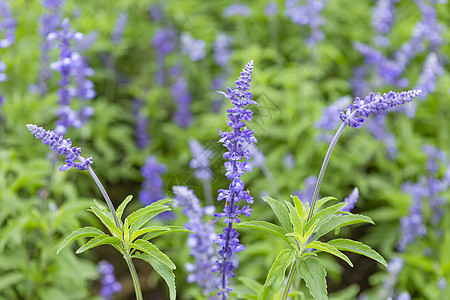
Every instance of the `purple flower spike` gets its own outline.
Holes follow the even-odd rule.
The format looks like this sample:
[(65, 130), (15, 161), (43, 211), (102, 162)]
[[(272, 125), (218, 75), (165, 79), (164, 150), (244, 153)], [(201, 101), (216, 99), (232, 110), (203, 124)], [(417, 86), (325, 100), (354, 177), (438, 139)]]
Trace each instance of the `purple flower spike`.
[[(64, 139), (64, 137), (55, 133), (54, 132), (32, 124), (28, 124), (27, 127), (30, 131), (36, 138), (42, 140), (43, 144), (50, 146), (52, 150), (61, 155), (65, 156), (66, 164), (58, 169), (63, 172), (75, 167), (79, 170), (86, 170), (89, 165), (93, 163), (92, 157), (87, 158), (87, 159), (81, 156), (81, 148), (76, 147), (72, 147), (72, 143), (70, 139)], [(79, 160), (79, 163), (74, 161)]]
[(194, 39), (190, 33), (186, 32), (181, 35), (182, 53), (186, 54), (189, 56), (190, 60), (194, 62), (200, 60), (204, 58), (206, 54), (206, 49), (205, 51), (206, 44), (204, 40), (198, 39), (199, 40)]
[(212, 176), (212, 172), (210, 166), (209, 160), (213, 157), (213, 152), (209, 149), (204, 149), (202, 145), (195, 139), (191, 139), (189, 142), (189, 147), (191, 151), (193, 157), (189, 164), (191, 168), (195, 170), (194, 175), (197, 179), (202, 180), (211, 180)]
[(361, 128), (365, 117), (367, 117), (373, 113), (375, 114), (382, 110), (386, 110), (395, 106), (404, 104), (411, 101), (421, 93), (421, 90), (410, 90), (397, 93), (391, 91), (382, 95), (379, 93), (376, 94), (372, 93), (363, 100), (358, 97), (355, 100), (348, 108), (340, 113), (340, 119), (351, 127)]
[(354, 207), (359, 198), (359, 191), (357, 187), (356, 186), (348, 197), (344, 199), (344, 202), (348, 204), (342, 209), (340, 210), (343, 211), (350, 212)]
[(102, 298), (105, 300), (111, 300), (114, 294), (122, 290), (122, 285), (118, 282), (116, 280), (114, 273), (114, 266), (108, 262), (106, 261), (100, 261), (97, 266), (99, 272), (101, 273), (102, 277), (101, 281), (102, 285), (101, 292)]
[(0, 0), (0, 14), (1, 18), (0, 25), (0, 31), (4, 37), (4, 38), (0, 40), (0, 48), (4, 48), (8, 47), (15, 41), (15, 37), (16, 21), (13, 17), (10, 9), (9, 2), (5, 0)]
[(202, 208), (199, 200), (191, 190), (184, 186), (174, 186), (173, 189), (175, 202), (174, 205), (180, 205), (184, 214), (188, 217), (188, 222), (183, 226), (194, 232), (189, 234), (187, 243), (190, 248), (190, 253), (196, 260), (195, 264), (186, 264), (186, 268), (190, 273), (187, 279), (188, 282), (195, 282), (202, 288), (205, 295), (212, 292), (216, 288), (219, 283), (219, 278), (211, 275), (211, 269), (214, 265), (216, 259), (215, 256), (214, 244), (212, 242), (216, 237), (213, 223), (202, 220), (214, 207), (208, 207)]
[(224, 17), (229, 18), (236, 15), (237, 16), (248, 17), (251, 15), (251, 11), (249, 7), (243, 4), (232, 4), (230, 5), (224, 9), (223, 14)]
[(114, 29), (112, 37), (112, 41), (114, 45), (119, 45), (122, 39), (124, 30), (126, 26), (128, 19), (128, 13), (126, 12), (121, 12), (118, 18), (117, 19)]
[(253, 203), (253, 199), (248, 192), (244, 190), (244, 184), (240, 178), (244, 173), (244, 171), (252, 171), (247, 162), (241, 160), (250, 160), (249, 151), (244, 149), (244, 145), (258, 142), (253, 135), (253, 131), (246, 128), (245, 121), (251, 121), (253, 112), (245, 107), (250, 104), (258, 105), (255, 101), (251, 100), (253, 94), (249, 91), (253, 66), (253, 61), (250, 61), (243, 70), (240, 77), (237, 79), (235, 89), (228, 88), (228, 92), (218, 92), (230, 100), (234, 107), (227, 109), (228, 115), (228, 119), (227, 124), (232, 130), (228, 132), (219, 131), (221, 137), (220, 141), (229, 150), (223, 154), (224, 159), (229, 160), (225, 164), (227, 178), (232, 181), (228, 189), (219, 189), (218, 201), (225, 199), (226, 203), (222, 213), (215, 213), (214, 215), (217, 219), (224, 218), (224, 221), (227, 225), (215, 241), (218, 244), (222, 246), (218, 253), (220, 257), (213, 268), (213, 272), (218, 272), (218, 276), (222, 277), (218, 293), (224, 300), (232, 289), (228, 287), (228, 278), (235, 276), (233, 272), (235, 266), (232, 260), (234, 252), (239, 252), (245, 250), (245, 246), (239, 244), (238, 233), (233, 227), (233, 222), (240, 223), (240, 215), (250, 216), (252, 210), (247, 205), (241, 208), (237, 204), (241, 199), (249, 204)]
[(167, 171), (167, 167), (165, 165), (158, 162), (155, 156), (149, 156), (146, 161), (145, 165), (141, 169), (141, 173), (145, 180), (143, 182), (141, 191), (139, 193), (139, 201), (145, 205), (148, 205), (165, 197), (163, 191), (163, 181), (160, 175)]

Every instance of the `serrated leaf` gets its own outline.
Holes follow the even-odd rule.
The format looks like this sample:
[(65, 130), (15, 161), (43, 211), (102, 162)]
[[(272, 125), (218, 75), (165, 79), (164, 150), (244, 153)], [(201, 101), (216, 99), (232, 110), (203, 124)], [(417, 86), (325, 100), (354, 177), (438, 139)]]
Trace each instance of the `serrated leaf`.
[(317, 300), (328, 300), (327, 295), (326, 272), (325, 268), (322, 264), (318, 258), (309, 256), (307, 259), (297, 261), (297, 272), (300, 276), (305, 282), (310, 291), (311, 295)]
[(121, 230), (117, 227), (112, 218), (105, 213), (105, 212), (94, 206), (91, 206), (91, 207), (90, 211), (94, 213), (97, 217), (108, 229), (113, 236), (116, 236), (122, 238), (122, 234)]
[(357, 241), (352, 240), (348, 239), (344, 239), (335, 239), (328, 242), (331, 245), (340, 250), (353, 252), (367, 257), (372, 259), (387, 267), (387, 263), (383, 257), (369, 246)]
[(144, 253), (139, 253), (132, 256), (133, 258), (137, 258), (143, 260), (152, 266), (155, 271), (165, 280), (169, 288), (170, 300), (174, 300), (176, 299), (176, 295), (175, 276), (171, 268), (170, 268), (166, 265), (160, 262), (159, 260), (152, 256)]
[(155, 206), (154, 208), (146, 210), (146, 212), (137, 218), (132, 221), (134, 222), (129, 224), (131, 224), (130, 232), (133, 233), (138, 230), (153, 218), (158, 215), (164, 212), (169, 211), (171, 210), (169, 206), (164, 205), (162, 206)]
[(166, 226), (147, 226), (149, 227), (145, 227), (138, 230), (132, 234), (130, 239), (131, 243), (133, 241), (140, 236), (147, 233), (155, 231), (170, 231), (170, 228)]
[(300, 201), (299, 197), (294, 195), (295, 196), (291, 196), (292, 200), (293, 199), (296, 210), (298, 214), (300, 220), (303, 220), (304, 214), (305, 216), (306, 211), (303, 206), (302, 202)]
[(80, 228), (75, 230), (70, 234), (66, 237), (60, 245), (57, 251), (57, 254), (66, 246), (76, 240), (81, 238), (88, 237), (96, 237), (101, 235), (105, 235), (105, 233), (97, 228), (91, 227), (87, 226), (89, 227)]
[(337, 200), (337, 198), (333, 197), (326, 197), (322, 198), (316, 201), (316, 206), (315, 204), (314, 212), (318, 211), (322, 205), (323, 206), (326, 203), (330, 201)]
[(309, 230), (311, 225), (317, 220), (322, 221), (327, 219), (333, 215), (347, 205), (347, 203), (339, 203), (337, 204), (329, 207), (325, 209), (314, 214), (313, 215), (311, 219), (306, 223), (305, 230)]
[(349, 225), (361, 223), (368, 223), (375, 224), (369, 217), (361, 215), (351, 214), (346, 215), (337, 215), (330, 218), (321, 223), (318, 227), (317, 232), (315, 237), (317, 239), (329, 232), (338, 228)]
[(130, 225), (137, 219), (144, 214), (156, 208), (159, 208), (167, 205), (164, 204), (167, 204), (173, 201), (173, 200), (166, 198), (168, 199), (162, 199), (152, 203), (152, 204), (146, 206), (134, 212), (127, 217), (129, 219), (129, 223)]
[(291, 264), (295, 258), (295, 251), (291, 249), (283, 249), (277, 256), (269, 271), (267, 278), (264, 284), (263, 289), (260, 296), (260, 299), (274, 299), (277, 293), (280, 289), (283, 284), (285, 277), (286, 270)]
[(167, 227), (171, 230), (162, 230), (148, 233), (143, 237), (140, 239), (146, 240), (150, 240), (156, 237), (169, 233), (181, 232), (185, 232), (189, 233), (192, 232), (180, 226), (171, 225), (169, 226), (164, 226)]
[[(287, 208), (288, 206), (289, 211), (289, 215), (291, 224), (293, 225), (293, 229), (294, 231), (299, 233), (302, 234), (303, 232), (302, 220), (300, 218), (296, 210), (292, 204), (290, 202), (286, 201), (285, 201)], [(292, 229), (289, 231), (288, 232), (292, 231)]]
[(288, 210), (284, 204), (283, 203), (268, 196), (261, 197), (265, 202), (269, 204), (277, 217), (283, 229), (287, 232), (291, 232), (292, 230), (292, 226), (290, 222), (290, 219)]
[(90, 240), (84, 245), (79, 248), (76, 252), (76, 254), (79, 254), (84, 252), (85, 251), (98, 246), (107, 244), (113, 246), (123, 254), (124, 254), (122, 249), (121, 251), (121, 246), (119, 238), (115, 237), (112, 237), (108, 235), (102, 235), (94, 238)]
[(280, 227), (271, 223), (263, 221), (248, 221), (250, 222), (245, 222), (239, 223), (234, 226), (237, 228), (250, 228), (262, 230), (268, 232), (277, 236), (284, 240), (287, 244), (289, 244), (289, 240), (285, 237), (286, 232)]
[(323, 251), (338, 257), (345, 261), (352, 267), (353, 267), (353, 265), (349, 258), (335, 247), (332, 245), (318, 241), (313, 241), (308, 244), (307, 247)]
[(133, 196), (132, 195), (128, 195), (124, 200), (119, 206), (117, 210), (116, 209), (116, 214), (118, 219), (121, 220), (122, 216), (123, 213), (127, 205), (133, 198)]
[(164, 264), (170, 268), (172, 269), (176, 269), (175, 265), (166, 254), (159, 250), (156, 246), (149, 242), (145, 240), (136, 240), (134, 243), (130, 244), (130, 248), (133, 248), (143, 252), (152, 256), (159, 260)]

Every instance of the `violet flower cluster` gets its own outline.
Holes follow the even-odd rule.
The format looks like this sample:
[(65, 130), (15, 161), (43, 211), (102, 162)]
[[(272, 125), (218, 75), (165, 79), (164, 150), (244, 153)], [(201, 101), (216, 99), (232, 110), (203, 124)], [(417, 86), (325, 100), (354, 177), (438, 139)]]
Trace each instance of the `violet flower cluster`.
[(126, 12), (121, 12), (118, 17), (115, 24), (113, 31), (112, 37), (112, 41), (114, 45), (119, 45), (122, 39), (125, 28), (128, 21), (128, 13)]
[(195, 258), (195, 264), (187, 263), (186, 268), (190, 273), (187, 278), (188, 283), (196, 282), (198, 286), (202, 288), (204, 295), (209, 294), (215, 290), (219, 283), (219, 278), (211, 275), (211, 269), (216, 261), (214, 245), (212, 242), (216, 237), (215, 229), (212, 222), (204, 221), (204, 217), (211, 214), (214, 210), (213, 206), (202, 208), (199, 200), (195, 195), (193, 191), (184, 186), (174, 186), (173, 188), (175, 202), (174, 205), (182, 207), (182, 210), (188, 219), (188, 222), (183, 226), (194, 233), (189, 234), (187, 242), (190, 249), (190, 254)]
[(41, 45), (40, 67), (38, 83), (37, 89), (38, 89), (40, 95), (42, 96), (46, 94), (48, 90), (47, 83), (51, 76), (51, 73), (49, 68), (51, 43), (47, 38), (50, 33), (56, 32), (61, 20), (61, 9), (64, 3), (64, 0), (47, 0), (42, 2), (43, 7), (47, 9), (42, 14), (39, 19), (39, 32), (42, 38)]
[(243, 70), (240, 77), (237, 79), (235, 89), (228, 88), (228, 92), (218, 92), (232, 101), (233, 108), (227, 108), (228, 116), (227, 125), (233, 130), (225, 132), (219, 131), (221, 137), (220, 141), (229, 150), (223, 154), (224, 159), (229, 160), (225, 164), (226, 176), (231, 182), (228, 189), (219, 189), (218, 201), (225, 199), (226, 203), (222, 213), (216, 213), (213, 215), (219, 219), (224, 218), (226, 226), (215, 242), (222, 247), (219, 251), (220, 258), (214, 267), (212, 272), (218, 272), (218, 276), (222, 277), (218, 295), (222, 295), (224, 300), (232, 289), (228, 285), (228, 279), (235, 276), (233, 272), (235, 266), (232, 261), (233, 253), (245, 250), (245, 246), (241, 245), (238, 238), (239, 235), (233, 226), (233, 222), (240, 223), (240, 215), (250, 216), (252, 210), (246, 205), (241, 208), (238, 204), (241, 199), (248, 204), (253, 203), (253, 199), (248, 192), (244, 190), (244, 184), (240, 177), (247, 171), (251, 171), (247, 161), (242, 162), (243, 159), (250, 160), (248, 150), (244, 150), (244, 143), (256, 143), (257, 141), (253, 134), (253, 130), (247, 129), (245, 121), (251, 121), (253, 112), (245, 107), (250, 104), (259, 105), (251, 99), (253, 95), (249, 90), (254, 61), (250, 61)]
[(387, 47), (390, 45), (390, 41), (386, 36), (389, 32), (394, 24), (395, 12), (395, 4), (400, 0), (378, 0), (373, 10), (372, 26), (375, 30), (377, 32), (377, 36), (375, 38), (375, 42), (378, 46), (383, 47)]
[(393, 257), (389, 262), (387, 268), (388, 274), (383, 283), (383, 289), (380, 296), (381, 296), (380, 299), (388, 299), (392, 296), (393, 290), (397, 282), (399, 274), (403, 268), (404, 262), (402, 258), (398, 257)]
[(306, 43), (309, 47), (313, 47), (317, 43), (324, 39), (324, 35), (320, 28), (324, 22), (324, 18), (320, 15), (325, 6), (328, 0), (285, 0), (285, 15), (295, 24), (302, 26), (308, 26), (311, 31), (310, 36), (306, 39)]
[[(37, 125), (29, 124), (28, 123), (27, 127), (31, 134), (35, 135), (36, 139), (42, 140), (43, 144), (47, 145), (58, 154), (65, 156), (65, 162), (67, 163), (58, 169), (63, 172), (68, 170), (74, 167), (80, 170), (86, 170), (93, 161), (92, 157), (87, 158), (81, 157), (81, 148), (77, 147), (72, 147), (72, 143), (70, 138), (64, 140), (64, 137), (49, 130), (46, 130), (42, 127), (38, 127)], [(78, 160), (80, 162), (75, 162)]]
[(101, 292), (102, 299), (107, 300), (113, 299), (113, 295), (118, 292), (122, 290), (122, 285), (118, 282), (116, 280), (114, 273), (114, 266), (106, 261), (103, 260), (98, 263), (97, 268), (102, 276), (101, 281), (102, 285)]
[(213, 174), (210, 167), (210, 160), (213, 156), (213, 152), (209, 149), (205, 149), (196, 139), (189, 139), (189, 147), (192, 155), (192, 159), (189, 164), (190, 168), (194, 169), (194, 176), (198, 179), (204, 181), (208, 181), (212, 179)]
[(171, 77), (175, 80), (170, 87), (170, 89), (173, 99), (177, 106), (177, 109), (175, 113), (173, 118), (176, 124), (180, 127), (188, 127), (193, 121), (192, 112), (191, 114), (190, 106), (192, 99), (188, 89), (188, 84), (186, 79), (179, 74), (179, 72), (175, 72), (176, 76)]
[(183, 54), (187, 54), (190, 60), (194, 62), (203, 59), (206, 55), (206, 48), (205, 50), (206, 44), (204, 40), (198, 39), (193, 38), (191, 34), (186, 32), (184, 32), (181, 36), (181, 50)]
[(359, 198), (359, 190), (356, 186), (349, 195), (349, 196), (344, 199), (344, 202), (348, 204), (343, 208), (340, 210), (343, 211), (350, 212), (355, 206)]
[(165, 197), (163, 190), (163, 181), (161, 177), (162, 174), (166, 173), (167, 169), (166, 165), (158, 162), (156, 156), (148, 156), (144, 165), (141, 169), (141, 173), (144, 178), (142, 185), (141, 191), (139, 193), (139, 201), (145, 205), (148, 205)]
[(162, 86), (166, 83), (165, 72), (165, 62), (166, 56), (170, 53), (176, 48), (176, 44), (178, 39), (176, 31), (172, 28), (168, 27), (167, 28), (159, 29), (156, 31), (152, 39), (152, 45), (155, 49), (156, 53), (157, 68), (156, 75), (156, 80), (159, 85)]
[(251, 15), (251, 11), (249, 7), (246, 5), (242, 4), (238, 3), (240, 4), (232, 4), (225, 8), (223, 12), (223, 16), (227, 18), (234, 16), (248, 17)]
[[(86, 79), (86, 76), (92, 76), (95, 72), (89, 68), (81, 55), (73, 50), (72, 41), (83, 40), (83, 34), (70, 29), (70, 22), (66, 17), (61, 24), (61, 29), (57, 32), (53, 32), (48, 35), (48, 41), (59, 40), (60, 56), (59, 60), (50, 64), (50, 68), (60, 73), (61, 77), (59, 84), (60, 88), (58, 92), (58, 103), (60, 107), (57, 112), (58, 120), (56, 124), (55, 132), (59, 134), (65, 134), (70, 126), (80, 128), (85, 121), (93, 114), (93, 108), (86, 105), (85, 101), (93, 99), (96, 95), (92, 81)], [(73, 110), (70, 106), (72, 98), (76, 96), (81, 102), (79, 111)], [(73, 76), (76, 85), (75, 89), (71, 86), (72, 80)]]
[(398, 93), (391, 91), (382, 95), (379, 93), (376, 94), (372, 93), (363, 100), (358, 97), (356, 97), (354, 102), (345, 110), (340, 112), (340, 117), (342, 121), (351, 127), (361, 128), (366, 117), (373, 113), (375, 114), (381, 111), (409, 102), (420, 94), (422, 90), (410, 90), (408, 91), (403, 91)]
[[(0, 48), (6, 48), (10, 46), (15, 40), (15, 34), (16, 22), (12, 15), (8, 1), (4, 0), (0, 0), (0, 15), (1, 19), (0, 24), (0, 33), (2, 36), (0, 40)], [(0, 60), (0, 82), (6, 81), (9, 77), (4, 73), (7, 67), (5, 63)], [(2, 106), (4, 102), (4, 95), (0, 95), (0, 106)]]
[(148, 120), (147, 118), (142, 111), (142, 108), (144, 104), (143, 100), (135, 99), (133, 101), (133, 113), (135, 117), (135, 129), (134, 129), (136, 145), (137, 145), (139, 149), (143, 149), (147, 147), (150, 141), (150, 137), (149, 137), (147, 128), (148, 124)]

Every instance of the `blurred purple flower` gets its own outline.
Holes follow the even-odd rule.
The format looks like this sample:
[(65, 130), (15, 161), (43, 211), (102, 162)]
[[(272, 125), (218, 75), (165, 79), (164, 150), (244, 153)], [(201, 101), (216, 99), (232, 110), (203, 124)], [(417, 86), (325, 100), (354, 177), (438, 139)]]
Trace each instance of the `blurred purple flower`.
[[(317, 181), (317, 177), (313, 175), (312, 175), (308, 177), (303, 181), (303, 190), (293, 192), (294, 195), (298, 196), (302, 203), (311, 203), (314, 194), (315, 186)], [(322, 198), (321, 197), (318, 193), (317, 198), (318, 199)]]
[(285, 167), (289, 170), (292, 170), (295, 166), (295, 158), (293, 154), (289, 152), (284, 155), (283, 159)]
[(187, 54), (189, 57), (191, 61), (198, 61), (204, 58), (206, 54), (206, 49), (205, 51), (206, 44), (203, 40), (199, 39), (198, 40), (194, 39), (190, 33), (184, 32), (186, 33), (182, 33), (181, 37), (181, 41), (182, 53)]
[(321, 131), (317, 138), (318, 141), (323, 141), (330, 142), (334, 135), (334, 131), (333, 133), (329, 132), (337, 129), (341, 123), (339, 116), (339, 112), (349, 105), (351, 101), (351, 97), (345, 96), (340, 98), (339, 98), (334, 102), (325, 108), (321, 114), (321, 118), (314, 123), (314, 128), (321, 129)]
[(236, 16), (249, 17), (251, 14), (250, 8), (246, 5), (242, 4), (232, 4), (230, 5), (224, 9), (223, 14), (224, 17), (229, 18), (233, 16)]
[(0, 24), (0, 32), (4, 38), (0, 40), (0, 48), (5, 48), (10, 46), (15, 40), (16, 21), (13, 16), (10, 9), (9, 2), (5, 0), (0, 0), (0, 15), (1, 19)]
[(366, 127), (368, 131), (374, 136), (374, 138), (385, 143), (387, 148), (387, 153), (390, 158), (396, 157), (397, 151), (397, 145), (396, 141), (395, 136), (388, 131), (385, 124), (387, 115), (383, 113), (379, 113), (372, 118), (367, 121)]
[(203, 146), (195, 139), (193, 138), (189, 140), (189, 146), (192, 156), (189, 166), (196, 171), (194, 171), (194, 176), (198, 179), (204, 181), (211, 180), (212, 176), (212, 172), (211, 170), (209, 160), (213, 157), (213, 152), (209, 149), (204, 149)]
[(163, 18), (163, 13), (159, 5), (155, 4), (148, 6), (148, 12), (151, 20), (157, 22), (162, 20)]
[(102, 276), (101, 281), (102, 285), (101, 292), (102, 299), (109, 300), (113, 299), (113, 295), (118, 292), (122, 290), (122, 285), (118, 282), (116, 280), (114, 273), (114, 266), (108, 262), (103, 260), (98, 263), (97, 268)]
[(174, 100), (177, 105), (177, 110), (174, 116), (174, 120), (177, 125), (181, 127), (187, 127), (193, 122), (193, 118), (190, 109), (190, 105), (192, 98), (188, 90), (188, 84), (186, 79), (182, 77), (176, 77), (170, 88), (172, 96)]
[(348, 204), (343, 208), (342, 207), (341, 211), (350, 212), (354, 207), (359, 198), (359, 191), (357, 187), (355, 187), (352, 191), (349, 196), (344, 199), (344, 202)]
[(251, 143), (253, 144), (245, 144), (243, 148), (243, 149), (248, 151), (248, 155), (253, 158), (251, 159), (253, 160), (248, 161), (248, 166), (252, 169), (260, 167), (265, 164), (266, 159), (264, 155), (258, 148), (255, 144)]
[(177, 35), (174, 29), (167, 27), (169, 28), (158, 29), (155, 33), (152, 39), (152, 44), (156, 51), (156, 58), (157, 64), (156, 79), (157, 83), (161, 86), (165, 84), (165, 60), (166, 56), (174, 50), (176, 46), (177, 39)]
[(63, 6), (65, 1), (63, 0), (42, 0), (42, 4), (45, 8), (49, 9), (53, 9), (55, 10), (59, 9)]
[(186, 268), (190, 273), (187, 278), (188, 283), (196, 282), (198, 286), (202, 288), (204, 295), (208, 294), (214, 291), (219, 284), (219, 277), (213, 276), (211, 269), (216, 261), (214, 245), (212, 241), (217, 237), (213, 223), (204, 220), (205, 215), (210, 215), (214, 210), (213, 206), (202, 208), (199, 200), (191, 190), (184, 186), (174, 186), (173, 188), (175, 202), (174, 206), (181, 206), (183, 212), (188, 218), (188, 222), (184, 224), (184, 227), (194, 232), (189, 234), (187, 244), (190, 249), (190, 255), (195, 258), (195, 264), (187, 263)]
[(265, 8), (265, 14), (268, 16), (273, 16), (277, 13), (278, 7), (277, 3), (272, 1), (268, 3)]
[(141, 169), (141, 173), (144, 178), (142, 185), (141, 191), (139, 193), (139, 201), (145, 205), (148, 205), (156, 201), (163, 199), (165, 196), (163, 192), (163, 181), (161, 175), (167, 171), (167, 167), (165, 165), (158, 162), (155, 156), (148, 156), (144, 165)]
[(373, 7), (372, 20), (372, 26), (377, 33), (375, 40), (376, 44), (381, 47), (388, 47), (390, 44), (390, 42), (386, 35), (391, 29), (394, 23), (395, 13), (395, 4), (400, 0), (378, 0), (374, 8)]
[(114, 45), (119, 45), (122, 39), (124, 30), (126, 26), (128, 19), (128, 13), (126, 12), (121, 12), (118, 17), (115, 24), (112, 36), (112, 41)]
[(430, 52), (427, 57), (417, 83), (414, 89), (420, 89), (423, 91), (419, 97), (420, 100), (425, 100), (427, 95), (435, 91), (436, 83), (438, 77), (444, 74), (444, 69), (438, 57), (435, 52)]
[(224, 33), (218, 33), (213, 44), (213, 56), (216, 63), (218, 65), (221, 67), (226, 67), (232, 55), (232, 52), (230, 48), (232, 47), (233, 42), (233, 38), (230, 36)]
[(134, 129), (136, 143), (139, 149), (143, 149), (147, 147), (150, 141), (148, 140), (150, 140), (147, 127), (148, 127), (148, 121), (142, 110), (144, 103), (143, 101), (138, 99), (134, 99), (133, 102), (133, 113), (135, 117), (135, 131)]

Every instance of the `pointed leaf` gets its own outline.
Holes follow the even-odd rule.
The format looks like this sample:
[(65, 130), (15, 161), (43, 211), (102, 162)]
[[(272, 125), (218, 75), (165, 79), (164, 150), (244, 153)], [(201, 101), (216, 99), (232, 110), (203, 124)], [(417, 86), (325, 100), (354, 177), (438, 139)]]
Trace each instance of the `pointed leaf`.
[(263, 286), (261, 283), (250, 277), (242, 276), (240, 276), (236, 278), (239, 281), (250, 290), (251, 290), (251, 292), (255, 294), (259, 294)]
[(79, 254), (84, 252), (85, 251), (98, 246), (108, 244), (114, 247), (120, 251), (123, 255), (124, 254), (122, 249), (121, 251), (121, 246), (119, 238), (115, 237), (112, 237), (108, 235), (102, 235), (94, 238), (89, 241), (84, 245), (79, 248), (76, 252), (76, 254)]
[(266, 280), (264, 284), (260, 299), (274, 299), (277, 293), (282, 290), (281, 288), (283, 284), (285, 277), (286, 269), (291, 265), (295, 258), (295, 251), (291, 249), (283, 249), (278, 255), (275, 260), (270, 269)]
[(159, 260), (164, 264), (170, 268), (172, 269), (176, 269), (175, 265), (166, 254), (160, 251), (156, 246), (149, 242), (144, 240), (136, 240), (134, 243), (130, 244), (130, 248), (133, 248), (143, 252), (152, 256)]
[(349, 225), (361, 223), (368, 223), (375, 224), (369, 217), (361, 215), (351, 214), (347, 215), (336, 215), (323, 222), (318, 226), (318, 230), (315, 237), (317, 239), (329, 232), (338, 228)]
[(289, 214), (288, 210), (284, 204), (283, 203), (268, 196), (266, 196), (262, 197), (262, 199), (269, 204), (274, 212), (283, 228), (286, 232), (291, 232), (292, 230), (292, 226), (290, 222)]
[(290, 222), (292, 223), (294, 231), (299, 233), (302, 234), (303, 232), (302, 220), (300, 218), (296, 210), (292, 204), (290, 202), (286, 201), (285, 201), (287, 208), (288, 206), (289, 212)]
[(150, 264), (153, 268), (166, 282), (169, 288), (170, 300), (174, 300), (176, 299), (176, 295), (175, 276), (171, 268), (170, 268), (154, 257), (150, 255), (143, 253), (139, 253), (132, 256), (134, 258), (138, 258)]
[(146, 240), (150, 240), (154, 238), (168, 233), (183, 232), (189, 233), (192, 232), (180, 226), (171, 225), (169, 226), (163, 226), (169, 228), (169, 230), (161, 230), (147, 233), (145, 236), (140, 239)]
[(121, 230), (117, 227), (112, 218), (103, 211), (98, 208), (92, 205), (90, 211), (94, 213), (97, 217), (108, 229), (113, 236), (116, 236), (122, 238), (122, 234)]
[(348, 239), (335, 239), (328, 242), (331, 245), (340, 250), (353, 252), (358, 254), (363, 255), (374, 260), (378, 262), (387, 268), (387, 264), (384, 258), (378, 253), (370, 247), (360, 242)]
[(331, 254), (340, 258), (345, 261), (352, 267), (354, 266), (348, 257), (333, 246), (319, 241), (313, 241), (308, 244), (307, 247), (323, 251)]
[(132, 234), (130, 239), (131, 243), (133, 241), (140, 236), (147, 233), (155, 231), (170, 231), (170, 228), (166, 226), (149, 226), (138, 230)]
[(250, 222), (245, 222), (239, 223), (234, 226), (237, 228), (250, 228), (262, 230), (273, 234), (279, 237), (284, 240), (287, 244), (289, 244), (289, 240), (285, 237), (286, 232), (280, 227), (271, 223), (263, 221), (248, 221)]
[(149, 209), (143, 214), (134, 220), (131, 224), (130, 232), (133, 233), (138, 230), (142, 228), (146, 223), (156, 216), (164, 212), (169, 211), (172, 209), (168, 206), (165, 205), (161, 206), (155, 206), (154, 208), (150, 209)]
[(157, 208), (160, 208), (166, 204), (171, 203), (173, 200), (166, 198), (168, 199), (162, 199), (152, 203), (152, 204), (146, 206), (134, 212), (127, 217), (129, 219), (129, 223), (130, 225), (137, 219), (144, 214)]
[(292, 200), (293, 199), (295, 207), (299, 216), (300, 220), (303, 220), (303, 218), (306, 212), (308, 212), (304, 209), (303, 205), (298, 196), (295, 196), (291, 195)]
[(133, 198), (133, 196), (132, 195), (128, 195), (124, 200), (119, 206), (117, 210), (116, 209), (116, 214), (118, 219), (121, 220), (122, 216), (123, 213), (127, 205)]
[(326, 197), (322, 198), (318, 200), (317, 200), (314, 211), (315, 212), (319, 210), (321, 206), (330, 201), (337, 200), (337, 198), (333, 197)]
[(83, 227), (85, 228), (80, 228), (75, 230), (70, 234), (66, 237), (60, 245), (57, 251), (57, 254), (66, 246), (76, 240), (81, 238), (88, 237), (96, 237), (101, 235), (105, 235), (106, 234), (102, 231), (96, 228), (92, 227)]
[(313, 223), (314, 225), (315, 220), (319, 220), (320, 221), (328, 219), (330, 217), (347, 205), (347, 203), (339, 203), (337, 204), (329, 207), (314, 214), (313, 214), (312, 218), (308, 221), (305, 227), (305, 230), (308, 230)]
[(318, 258), (312, 257), (308, 257), (307, 259), (298, 261), (297, 264), (297, 272), (300, 276), (305, 282), (310, 291), (311, 295), (317, 300), (327, 300), (326, 270)]
[(123, 232), (123, 239), (125, 243), (129, 243), (130, 241), (130, 232), (129, 227), (128, 220), (126, 219), (124, 224), (122, 228)]

